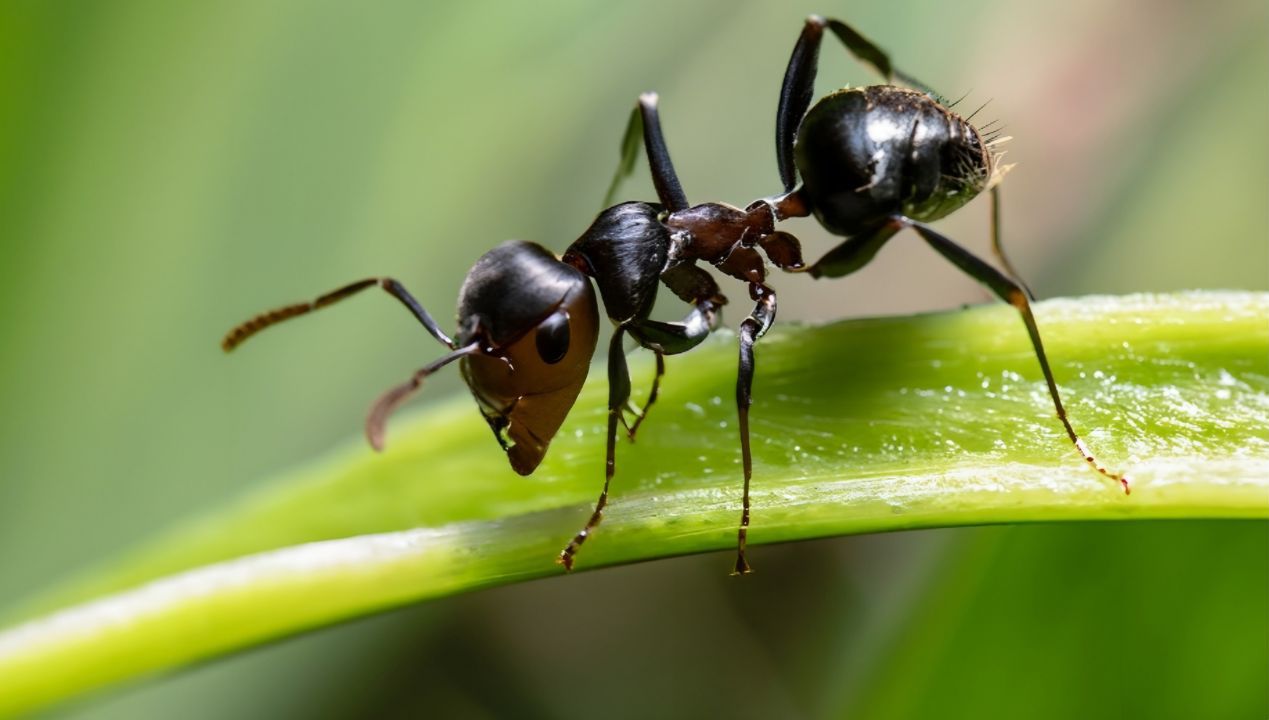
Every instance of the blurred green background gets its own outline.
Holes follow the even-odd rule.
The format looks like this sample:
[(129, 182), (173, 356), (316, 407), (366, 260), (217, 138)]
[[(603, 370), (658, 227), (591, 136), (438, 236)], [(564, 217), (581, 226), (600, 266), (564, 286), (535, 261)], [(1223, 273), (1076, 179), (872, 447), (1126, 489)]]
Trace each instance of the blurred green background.
[[(368, 400), (436, 354), (432, 340), (385, 298), (360, 300), (227, 361), (215, 346), (222, 331), (251, 313), (376, 273), (398, 276), (437, 317), (449, 317), (465, 269), (490, 245), (517, 236), (561, 250), (592, 220), (614, 167), (622, 125), (638, 91), (658, 89), (667, 139), (690, 199), (743, 203), (779, 191), (771, 137), (778, 84), (803, 17), (812, 11), (844, 18), (891, 52), (897, 64), (940, 90), (1006, 125), (1013, 169), (1004, 186), (1006, 243), (1040, 296), (1208, 288), (1269, 289), (1269, 14), (1258, 0), (1011, 3), (996, 1), (831, 4), (738, 2), (375, 4), (288, 1), (204, 3), (122, 2), (7, 2), (0, 9), (0, 608), (94, 565), (356, 435)], [(65, 717), (577, 716), (888, 717), (1265, 717), (1269, 712), (1269, 526), (1263, 523), (1173, 523), (975, 528), (822, 541), (757, 551), (762, 571), (739, 583), (724, 574), (731, 557), (687, 558), (554, 579), (433, 602), (305, 636), (80, 702)], [(914, 242), (896, 242), (866, 271), (838, 284), (777, 277), (782, 320), (909, 312), (987, 300), (983, 291)], [(980, 200), (939, 227), (986, 253), (987, 205)], [(826, 41), (819, 88), (876, 81)], [(811, 221), (791, 225), (812, 255), (832, 242)], [(455, 373), (430, 385), (428, 397), (462, 391)], [(626, 196), (652, 197), (642, 168)]]

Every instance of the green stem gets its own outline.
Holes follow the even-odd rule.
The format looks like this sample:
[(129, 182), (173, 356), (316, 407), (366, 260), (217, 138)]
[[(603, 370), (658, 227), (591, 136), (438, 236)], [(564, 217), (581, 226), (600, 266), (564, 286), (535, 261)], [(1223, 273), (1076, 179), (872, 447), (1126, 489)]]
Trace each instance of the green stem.
[[(1088, 469), (1061, 431), (1016, 313), (1005, 305), (944, 314), (780, 329), (760, 341), (753, 413), (755, 475), (750, 546), (833, 535), (990, 523), (1102, 519), (1269, 517), (1269, 294), (1192, 293), (1042, 302), (1036, 312), (1072, 419), (1101, 461), (1132, 476), (1132, 496)], [(589, 513), (603, 471), (603, 373), (595, 374), (544, 464), (531, 479), (511, 473), (467, 398), (437, 405), (392, 428), (382, 457), (357, 445), (272, 484), (233, 507), (175, 531), (115, 566), (49, 595), (22, 613), (82, 603), (0, 632), (0, 715), (20, 713), (106, 684), (172, 668), (333, 622), (424, 599), (563, 572), (552, 559)], [(603, 525), (578, 556), (579, 569), (733, 547), (739, 510), (739, 455), (731, 397), (735, 368), (734, 338), (725, 335), (670, 363), (661, 398), (635, 444), (620, 446), (614, 494)], [(650, 364), (635, 362), (636, 386), (650, 378)], [(761, 573), (760, 550), (750, 557)]]

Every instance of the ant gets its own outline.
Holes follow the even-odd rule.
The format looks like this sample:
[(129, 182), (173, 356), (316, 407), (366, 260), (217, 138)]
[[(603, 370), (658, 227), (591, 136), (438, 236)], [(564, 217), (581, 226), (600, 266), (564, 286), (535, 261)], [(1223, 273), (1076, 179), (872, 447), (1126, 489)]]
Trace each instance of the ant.
[[(912, 229), (943, 257), (1020, 311), (1058, 416), (1071, 442), (1093, 469), (1129, 489), (1128, 479), (1101, 466), (1068, 421), (1030, 306), (1030, 293), (1006, 258), (1001, 243), (998, 183), (1007, 170), (993, 146), (1008, 139), (975, 127), (927, 87), (893, 67), (887, 54), (842, 21), (810, 16), (795, 46), (782, 81), (776, 119), (776, 156), (784, 192), (740, 208), (720, 203), (688, 204), (663, 138), (655, 93), (642, 94), (628, 120), (617, 171), (605, 199), (606, 208), (559, 259), (537, 243), (507, 241), (480, 257), (459, 290), (456, 337), (450, 338), (398, 281), (387, 277), (361, 280), (310, 301), (266, 312), (232, 329), (221, 342), (226, 353), (265, 327), (330, 305), (376, 285), (400, 301), (449, 353), (416, 371), (409, 380), (387, 391), (373, 405), (366, 422), (366, 436), (376, 451), (383, 448), (386, 419), (433, 373), (455, 361), (514, 471), (532, 474), (578, 396), (597, 344), (599, 321), (593, 280), (615, 329), (608, 346), (608, 407), (605, 481), (592, 514), (556, 559), (571, 571), (577, 551), (601, 522), (614, 472), (618, 424), (632, 441), (658, 394), (666, 357), (696, 348), (718, 325), (726, 298), (699, 260), (746, 284), (754, 307), (740, 324), (736, 395), (744, 484), (734, 574), (749, 573), (746, 551), (752, 469), (749, 426), (755, 345), (776, 319), (776, 292), (766, 284), (766, 261), (786, 272), (821, 278), (843, 277), (861, 269), (901, 230)], [(992, 248), (1006, 272), (999, 271), (926, 224), (957, 210), (985, 190), (990, 190)], [(819, 49), (827, 28), (856, 58), (879, 73), (888, 84), (840, 89), (812, 103)], [(812, 215), (830, 233), (846, 238), (811, 265), (804, 262), (798, 239), (774, 227), (782, 220)], [(645, 405), (634, 406), (623, 344), (626, 335), (655, 355), (656, 373)], [(658, 201), (613, 203), (620, 182), (632, 173), (640, 143), (646, 152)], [(650, 320), (659, 282), (693, 308), (680, 323)]]

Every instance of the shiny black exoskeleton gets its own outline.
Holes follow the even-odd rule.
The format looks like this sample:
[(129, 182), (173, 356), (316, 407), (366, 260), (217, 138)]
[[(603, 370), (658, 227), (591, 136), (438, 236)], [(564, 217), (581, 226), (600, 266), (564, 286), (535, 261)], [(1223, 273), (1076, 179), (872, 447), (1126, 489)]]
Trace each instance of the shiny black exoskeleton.
[(976, 128), (924, 92), (888, 86), (842, 89), (820, 100), (804, 118), (794, 148), (795, 161), (802, 172), (802, 192), (820, 223), (833, 234), (848, 236), (871, 230), (879, 217), (902, 215), (918, 221), (932, 221), (944, 217), (977, 196), (987, 185), (993, 162)]
[[(379, 286), (402, 302), (435, 338), (451, 351), (381, 397), (367, 419), (367, 434), (374, 448), (381, 448), (386, 417), (433, 372), (456, 359), (482, 413), (517, 473), (528, 474), (536, 468), (580, 391), (598, 337), (596, 300), (587, 276), (593, 279), (615, 329), (608, 348), (608, 414), (605, 482), (593, 513), (556, 559), (569, 569), (579, 548), (600, 523), (614, 473), (617, 430), (623, 424), (631, 440), (655, 400), (665, 368), (664, 357), (697, 347), (716, 327), (725, 298), (703, 263), (745, 284), (754, 306), (738, 327), (739, 355), (736, 397), (744, 483), (735, 573), (749, 572), (745, 553), (750, 514), (751, 454), (748, 419), (754, 370), (754, 346), (775, 320), (776, 294), (767, 283), (767, 263), (787, 272), (837, 278), (860, 270), (900, 229), (911, 228), (937, 252), (1020, 311), (1060, 421), (1075, 447), (1096, 470), (1128, 487), (1127, 479), (1100, 466), (1068, 421), (1030, 307), (1029, 294), (1005, 258), (1000, 244), (998, 183), (1006, 168), (991, 147), (1007, 139), (983, 133), (920, 83), (894, 69), (885, 53), (841, 21), (812, 16), (807, 20), (785, 71), (776, 117), (776, 155), (784, 192), (740, 208), (720, 203), (689, 204), (670, 159), (661, 130), (655, 93), (642, 95), (630, 117), (617, 171), (600, 215), (559, 259), (534, 243), (509, 242), (480, 257), (460, 290), (457, 339), (451, 340), (398, 282), (386, 277), (356, 282), (315, 300), (270, 311), (236, 327), (221, 342), (226, 352), (268, 325), (329, 305), (368, 287)], [(925, 224), (950, 214), (987, 189), (991, 189), (993, 249), (1007, 272), (999, 271)], [(826, 29), (887, 80), (904, 83), (841, 89), (812, 104), (819, 48)], [(842, 242), (811, 264), (804, 264), (799, 240), (775, 227), (781, 220), (812, 215)], [(656, 376), (643, 408), (633, 406), (623, 343), (627, 336), (656, 355)], [(620, 181), (631, 173), (641, 144), (648, 158), (659, 202), (613, 203)], [(692, 308), (682, 322), (653, 321), (650, 314), (662, 283)]]
[[(790, 58), (781, 89), (776, 120), (776, 161), (785, 192), (738, 208), (716, 202), (690, 206), (671, 163), (659, 123), (656, 95), (644, 94), (632, 114), (622, 146), (622, 157), (606, 204), (610, 204), (620, 180), (631, 172), (641, 135), (660, 204), (630, 203), (607, 208), (563, 258), (595, 278), (611, 318), (620, 323), (610, 351), (609, 455), (605, 485), (591, 518), (560, 556), (566, 566), (601, 518), (613, 472), (613, 447), (616, 425), (630, 392), (619, 342), (623, 330), (657, 355), (657, 382), (663, 373), (662, 355), (680, 352), (699, 343), (725, 299), (698, 261), (746, 283), (755, 308), (738, 326), (739, 360), (736, 395), (744, 483), (735, 573), (749, 572), (745, 551), (750, 514), (749, 491), (752, 469), (748, 418), (754, 369), (754, 346), (775, 319), (776, 294), (766, 283), (766, 261), (784, 271), (837, 278), (859, 270), (901, 229), (911, 228), (940, 254), (1020, 310), (1060, 421), (1077, 450), (1094, 469), (1128, 487), (1126, 478), (1102, 468), (1075, 432), (1066, 415), (1030, 308), (1029, 293), (1004, 255), (1000, 241), (997, 185), (1007, 168), (992, 147), (1008, 139), (980, 131), (920, 83), (894, 69), (884, 52), (841, 21), (810, 16)], [(841, 89), (812, 104), (819, 49), (825, 30), (832, 32), (852, 54), (878, 71), (888, 82), (897, 79), (909, 87), (885, 85)], [(994, 268), (925, 224), (950, 214), (989, 188), (992, 196), (992, 246), (1006, 273)], [(829, 231), (846, 239), (811, 265), (804, 264), (799, 240), (775, 227), (783, 219), (812, 215)], [(697, 310), (670, 335), (646, 324), (656, 277)]]

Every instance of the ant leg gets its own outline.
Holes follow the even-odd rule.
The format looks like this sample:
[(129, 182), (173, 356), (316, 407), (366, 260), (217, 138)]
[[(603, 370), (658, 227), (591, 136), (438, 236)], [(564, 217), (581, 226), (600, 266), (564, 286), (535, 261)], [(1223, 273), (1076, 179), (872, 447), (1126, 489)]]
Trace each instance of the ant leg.
[(631, 389), (628, 369), (622, 344), (623, 335), (627, 328), (623, 325), (617, 328), (612, 337), (609, 350), (608, 369), (609, 394), (605, 481), (594, 510), (584, 527), (574, 537), (561, 552), (556, 561), (568, 570), (573, 570), (574, 557), (587, 538), (601, 522), (607, 501), (610, 484), (615, 471), (616, 432), (621, 412), (629, 398)]
[(753, 282), (750, 287), (751, 295), (757, 302), (753, 312), (741, 324), (739, 331), (739, 365), (736, 389), (739, 433), (741, 442), (744, 485), (742, 500), (742, 512), (737, 538), (737, 557), (732, 575), (748, 574), (751, 570), (746, 559), (747, 532), (750, 520), (750, 505), (749, 492), (752, 473), (752, 465), (748, 419), (749, 409), (752, 403), (751, 387), (755, 369), (753, 347), (757, 339), (763, 336), (774, 320), (776, 311), (776, 296), (772, 288)]
[(439, 327), (434, 320), (410, 293), (394, 279), (384, 277), (360, 280), (323, 295), (311, 302), (295, 304), (267, 311), (231, 329), (222, 340), (221, 345), (224, 352), (230, 352), (243, 342), (263, 329), (297, 316), (303, 315), (335, 303), (370, 287), (377, 285), (401, 302), (438, 341), (452, 349), (456, 348), (455, 344)]
[(888, 54), (868, 39), (840, 20), (830, 18), (825, 21), (834, 34), (858, 60), (871, 66), (890, 84), (896, 79), (906, 85), (932, 96), (936, 94), (927, 86), (892, 65)]
[(689, 304), (698, 305), (707, 301), (712, 303), (715, 311), (727, 302), (713, 276), (708, 272), (690, 261), (674, 265), (660, 274), (661, 280), (677, 297)]
[(614, 203), (621, 182), (633, 173), (635, 163), (637, 159), (639, 143), (643, 134), (642, 103), (638, 103), (631, 113), (620, 145), (620, 160), (616, 171), (603, 200), (603, 208), (611, 207)]
[(446, 355), (416, 371), (408, 381), (392, 388), (378, 398), (368, 414), (365, 427), (366, 436), (373, 449), (382, 452), (384, 445), (385, 426), (388, 417), (411, 395), (417, 392), (426, 378), (450, 363), (464, 356), (479, 351), (479, 343), (473, 343)]
[(831, 278), (843, 277), (860, 269), (870, 262), (885, 243), (889, 240), (903, 227), (902, 223), (888, 222), (872, 232), (849, 238), (828, 252), (813, 264), (800, 269), (792, 269), (791, 272), (805, 272), (816, 278), (826, 277)]
[(668, 323), (646, 320), (632, 322), (629, 326), (630, 333), (640, 344), (656, 353), (657, 372), (649, 396), (642, 409), (630, 407), (636, 419), (634, 423), (626, 426), (629, 438), (633, 441), (637, 431), (658, 395), (660, 381), (664, 374), (664, 354), (678, 354), (694, 347), (716, 328), (719, 321), (719, 309), (727, 302), (712, 275), (692, 263), (684, 263), (671, 268), (660, 275), (663, 281), (679, 298), (696, 306), (684, 321), (677, 323)]
[(990, 193), (991, 211), (991, 235), (993, 252), (1007, 273), (1023, 290), (1031, 300), (1035, 300), (1035, 295), (1023, 280), (1008, 258), (1003, 248), (1001, 226), (1001, 204), (999, 186), (992, 186)]
[(671, 212), (686, 209), (688, 204), (685, 194), (679, 181), (664, 140), (659, 119), (657, 94), (651, 92), (641, 94), (628, 122), (621, 145), (621, 156), (618, 167), (604, 199), (604, 208), (610, 207), (614, 204), (619, 184), (633, 172), (640, 141), (644, 144), (651, 169), (653, 182), (660, 202)]
[(660, 383), (665, 371), (664, 353), (654, 350), (656, 366), (656, 372), (649, 395), (641, 409), (628, 402), (627, 407), (635, 416), (634, 422), (626, 425), (627, 434), (630, 441), (634, 441), (639, 427), (645, 419), (649, 410), (658, 397)]
[[(677, 354), (691, 349), (704, 340), (716, 325), (718, 308), (726, 299), (720, 298), (700, 301), (683, 322), (671, 323), (647, 320), (638, 320), (620, 325), (614, 333), (610, 343), (608, 365), (609, 399), (605, 481), (594, 510), (586, 524), (560, 553), (556, 561), (568, 570), (572, 569), (575, 556), (581, 546), (602, 520), (612, 478), (615, 473), (616, 432), (618, 423), (623, 421), (620, 413), (629, 401), (631, 387), (628, 369), (622, 345), (623, 334), (629, 332), (641, 345), (657, 352), (659, 364), (662, 354)], [(662, 370), (658, 364), (658, 380)]]
[(691, 312), (681, 322), (671, 323), (646, 319), (630, 321), (626, 326), (632, 337), (643, 347), (669, 355), (681, 354), (697, 346), (717, 327), (720, 320), (721, 307), (727, 303), (712, 275), (694, 264), (687, 262), (672, 267), (661, 274), (661, 279), (678, 297), (694, 306)]
[(718, 325), (720, 300), (725, 303), (725, 298), (720, 297), (701, 300), (683, 321), (674, 323), (649, 320), (634, 320), (626, 324), (627, 331), (640, 345), (656, 353), (657, 373), (649, 396), (642, 410), (633, 408), (636, 419), (633, 425), (626, 425), (629, 437), (633, 441), (637, 430), (657, 396), (661, 378), (664, 373), (663, 355), (673, 355), (685, 352), (699, 345)]
[(776, 125), (776, 146), (778, 167), (785, 193), (792, 192), (797, 183), (797, 169), (794, 161), (793, 152), (797, 130), (813, 99), (815, 77), (817, 73), (818, 55), (823, 33), (824, 20), (817, 16), (811, 16), (807, 20), (790, 58), (781, 87), (777, 110)]
[(814, 97), (814, 82), (817, 72), (819, 50), (825, 27), (829, 28), (857, 59), (873, 68), (889, 83), (896, 79), (927, 94), (934, 94), (930, 89), (910, 76), (893, 68), (887, 54), (869, 40), (841, 21), (813, 15), (808, 17), (790, 58), (781, 88), (776, 121), (776, 145), (778, 165), (785, 192), (790, 193), (796, 185), (797, 171), (793, 156), (793, 149), (798, 128)]
[(641, 346), (659, 353), (674, 355), (688, 351), (700, 344), (718, 325), (720, 305), (727, 299), (720, 297), (701, 299), (682, 322), (664, 322), (645, 319), (629, 321), (623, 327)]
[(802, 255), (800, 242), (796, 237), (789, 233), (781, 231), (776, 231), (761, 238), (758, 242), (758, 246), (762, 248), (768, 259), (779, 268), (787, 272), (800, 272), (806, 267)]
[(1077, 435), (1068, 419), (1057, 388), (1026, 293), (1020, 284), (950, 240), (924, 224), (905, 219), (903, 223), (911, 226), (938, 252), (964, 272), (985, 285), (1001, 298), (1012, 305), (1020, 312), (1044, 376), (1058, 416), (1069, 438), (1081, 455), (1097, 472), (1121, 484), (1126, 494), (1130, 492), (1129, 479), (1122, 474), (1111, 472), (1098, 462), (1082, 439)]

